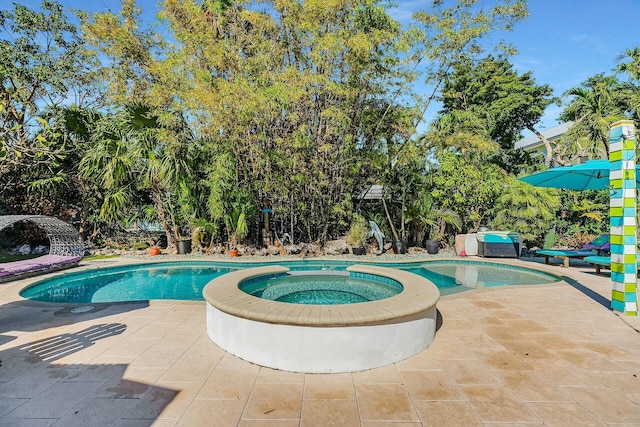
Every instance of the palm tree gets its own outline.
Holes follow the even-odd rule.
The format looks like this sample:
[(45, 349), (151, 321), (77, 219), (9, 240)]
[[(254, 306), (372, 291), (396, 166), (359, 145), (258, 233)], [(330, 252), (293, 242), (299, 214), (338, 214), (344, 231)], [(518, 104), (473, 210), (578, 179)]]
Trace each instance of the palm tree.
[(150, 198), (157, 220), (161, 223), (167, 234), (168, 244), (172, 245), (181, 235), (181, 226), (187, 221), (181, 206), (192, 207), (194, 203), (178, 203), (178, 198), (188, 196), (194, 192), (187, 191), (186, 184), (191, 182), (193, 153), (189, 149), (189, 145), (180, 137), (184, 132), (162, 126), (146, 106), (128, 106), (116, 114), (106, 118), (97, 125), (92, 140), (92, 145), (81, 162), (81, 172), (83, 177), (96, 181), (106, 190), (99, 216), (108, 220), (120, 220), (134, 211), (143, 208), (143, 203), (133, 195), (143, 193)]
[[(633, 47), (635, 48), (625, 50), (625, 53), (617, 58), (620, 62), (616, 68), (617, 71), (629, 77), (629, 81), (625, 85), (625, 89), (627, 90), (628, 100), (627, 110), (630, 111), (637, 125), (640, 119), (640, 47)], [(631, 59), (626, 62), (622, 62), (626, 58)]]
[(431, 195), (423, 188), (416, 199), (410, 207), (407, 214), (409, 222), (415, 233), (417, 243), (423, 245), (426, 236), (431, 240), (440, 240), (444, 237), (447, 225), (453, 226), (456, 230), (460, 230), (462, 226), (462, 222), (459, 214), (450, 209), (436, 206)]
[(568, 90), (563, 96), (573, 98), (560, 117), (561, 120), (575, 122), (563, 138), (563, 142), (572, 145), (567, 151), (569, 155), (586, 155), (592, 158), (608, 158), (609, 148), (608, 143), (610, 125), (616, 121), (626, 118), (624, 114), (624, 94), (620, 83), (615, 76), (606, 76), (602, 73), (590, 78), (579, 87)]

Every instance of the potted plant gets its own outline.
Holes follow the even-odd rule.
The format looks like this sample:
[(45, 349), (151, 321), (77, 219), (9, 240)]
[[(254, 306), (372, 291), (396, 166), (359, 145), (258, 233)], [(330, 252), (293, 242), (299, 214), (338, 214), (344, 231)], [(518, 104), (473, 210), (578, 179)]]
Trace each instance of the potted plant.
[(410, 223), (415, 227), (418, 242), (423, 242), (426, 235), (425, 247), (429, 254), (438, 254), (441, 240), (444, 238), (446, 227), (449, 225), (458, 230), (461, 230), (461, 220), (459, 215), (453, 210), (436, 206), (432, 197), (425, 189), (421, 191), (409, 210)]
[(235, 210), (225, 217), (225, 223), (229, 237), (229, 252), (232, 257), (238, 256), (238, 251), (237, 246), (248, 234), (248, 228), (245, 212)]
[(368, 236), (369, 229), (366, 219), (361, 215), (355, 214), (352, 222), (351, 226), (347, 235), (347, 241), (352, 247), (352, 251), (354, 255), (364, 255), (366, 252), (365, 246)]

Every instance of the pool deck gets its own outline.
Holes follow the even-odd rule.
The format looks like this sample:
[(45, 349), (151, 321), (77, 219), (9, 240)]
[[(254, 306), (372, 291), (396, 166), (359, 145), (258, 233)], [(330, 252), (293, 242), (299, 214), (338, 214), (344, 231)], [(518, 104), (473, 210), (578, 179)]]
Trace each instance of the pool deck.
[[(543, 258), (489, 259), (470, 257), (482, 261), (492, 261), (537, 268), (563, 277), (565, 281), (549, 285), (487, 288), (441, 297), (437, 305), (442, 318), (432, 346), (414, 357), (383, 368), (348, 374), (303, 374), (278, 371), (253, 365), (221, 350), (206, 335), (205, 302), (163, 301), (115, 304), (96, 304), (93, 311), (84, 312), (76, 305), (36, 303), (19, 298), (18, 292), (35, 278), (0, 284), (0, 426), (111, 426), (329, 426), (529, 426), (640, 425), (640, 318), (623, 316), (609, 310), (610, 280), (607, 274), (596, 275), (593, 266), (574, 260), (570, 268), (543, 265)], [(88, 262), (91, 266), (133, 262), (123, 259)]]

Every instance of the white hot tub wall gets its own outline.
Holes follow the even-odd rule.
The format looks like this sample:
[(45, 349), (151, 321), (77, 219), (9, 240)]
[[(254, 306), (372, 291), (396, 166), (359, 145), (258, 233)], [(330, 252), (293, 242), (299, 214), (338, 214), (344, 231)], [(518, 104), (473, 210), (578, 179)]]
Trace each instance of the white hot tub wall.
[(317, 373), (332, 373), (357, 371), (375, 368), (406, 359), (426, 349), (432, 342), (435, 336), (437, 312), (435, 305), (429, 309), (409, 317), (397, 319), (392, 321), (350, 326), (329, 327), (301, 326), (260, 322), (230, 315), (207, 303), (207, 328), (209, 337), (223, 349), (247, 361), (276, 369), (298, 372)]

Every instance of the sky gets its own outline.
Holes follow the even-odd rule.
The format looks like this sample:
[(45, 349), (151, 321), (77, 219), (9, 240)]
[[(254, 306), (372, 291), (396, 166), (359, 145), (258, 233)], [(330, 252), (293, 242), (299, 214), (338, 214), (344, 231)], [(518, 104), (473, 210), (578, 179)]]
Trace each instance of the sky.
[[(495, 39), (502, 39), (512, 44), (519, 52), (511, 61), (518, 72), (522, 73), (530, 71), (538, 84), (549, 84), (554, 90), (554, 94), (560, 96), (567, 90), (578, 86), (588, 78), (599, 73), (611, 73), (617, 64), (617, 58), (627, 49), (640, 45), (640, 25), (637, 20), (640, 15), (640, 0), (528, 0), (530, 17), (514, 26), (513, 32), (496, 34)], [(102, 11), (109, 9), (117, 13), (120, 9), (120, 2), (116, 0), (58, 0), (63, 6), (91, 11)], [(397, 7), (390, 10), (391, 15), (403, 24), (408, 24), (412, 13), (431, 3), (429, 0), (397, 0)], [(550, 105), (538, 126), (541, 131), (556, 126), (562, 107)], [(143, 18), (154, 21), (158, 0), (138, 0), (138, 4), (143, 10)], [(31, 8), (37, 8), (40, 0), (14, 0)], [(434, 105), (426, 114), (424, 122), (428, 123), (437, 113), (438, 106)], [(418, 83), (413, 90), (426, 92), (427, 88)], [(0, 8), (6, 10), (9, 0), (0, 0)], [(489, 0), (481, 0), (488, 6), (496, 2)], [(426, 128), (423, 123), (418, 130)]]

